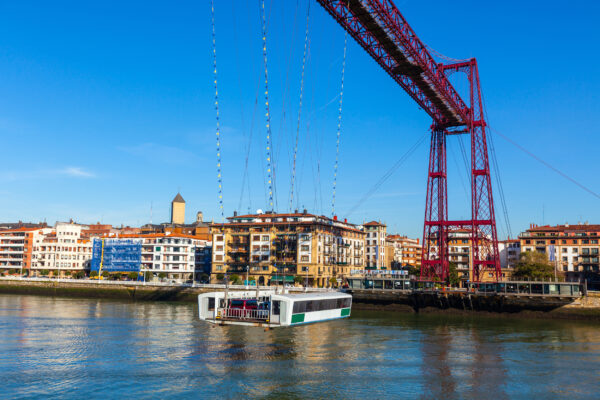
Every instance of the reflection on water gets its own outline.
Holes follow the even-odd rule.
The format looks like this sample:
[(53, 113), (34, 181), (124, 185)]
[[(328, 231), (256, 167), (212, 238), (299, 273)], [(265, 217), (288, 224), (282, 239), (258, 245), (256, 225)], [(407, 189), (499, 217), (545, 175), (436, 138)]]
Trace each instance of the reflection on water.
[(508, 318), (438, 316), (354, 311), (352, 319), (283, 329), (264, 330), (260, 328), (214, 326), (198, 321), (194, 305), (52, 298), (48, 297), (0, 295), (0, 374), (3, 398), (103, 398), (126, 397), (153, 398), (240, 398), (247, 397), (286, 398), (474, 398), (585, 398), (596, 397), (600, 356), (600, 335), (597, 325), (582, 322), (512, 320)]

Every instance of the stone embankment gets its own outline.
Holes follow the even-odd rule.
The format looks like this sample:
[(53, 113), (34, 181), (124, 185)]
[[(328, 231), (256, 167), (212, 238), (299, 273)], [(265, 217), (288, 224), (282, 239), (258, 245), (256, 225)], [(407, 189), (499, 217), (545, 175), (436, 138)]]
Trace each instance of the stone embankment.
[(79, 280), (62, 280), (58, 281), (48, 280), (16, 280), (1, 279), (0, 284), (0, 293), (7, 294), (19, 294), (76, 297), (119, 299), (141, 301), (169, 301), (196, 302), (198, 294), (209, 291), (214, 291), (214, 288), (196, 287), (189, 285), (166, 285), (140, 284), (136, 282), (103, 282)]
[[(571, 297), (526, 295), (522, 296), (514, 296), (499, 294), (482, 294), (463, 292), (454, 293), (409, 291), (405, 290), (393, 291), (353, 290), (353, 309), (385, 310), (401, 312), (422, 313), (441, 312), (445, 313), (464, 314), (475, 312), (506, 316), (521, 316), (539, 318), (583, 319), (600, 321), (600, 293), (592, 292), (582, 296)], [(174, 301), (195, 303), (199, 293), (222, 290), (222, 285), (191, 285), (143, 284), (135, 282), (104, 282), (80, 280), (47, 280), (14, 279), (0, 278), (0, 294), (18, 294), (131, 300), (136, 301)], [(231, 287), (232, 291), (243, 287)]]
[(457, 292), (453, 293), (432, 292), (352, 290), (354, 309), (388, 310), (393, 311), (421, 313), (441, 312), (458, 314), (475, 312), (511, 316), (522, 316), (538, 318), (575, 319), (600, 320), (600, 293), (589, 292), (585, 295), (572, 297), (525, 295), (514, 296), (501, 294)]

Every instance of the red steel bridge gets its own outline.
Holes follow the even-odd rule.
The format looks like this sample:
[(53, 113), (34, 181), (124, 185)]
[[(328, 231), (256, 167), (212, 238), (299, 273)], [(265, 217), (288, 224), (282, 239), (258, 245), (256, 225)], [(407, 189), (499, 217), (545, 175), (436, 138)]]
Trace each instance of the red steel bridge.
[[(471, 233), (473, 281), (480, 282), (487, 271), (497, 280), (501, 277), (486, 135), (486, 126), (476, 59), (450, 64), (437, 63), (391, 0), (317, 0), (336, 20), (370, 55), (432, 118), (431, 139), (423, 240), (421, 280), (447, 281), (449, 273), (448, 243), (457, 229), (468, 229)], [(446, 143), (447, 135), (470, 134), (471, 144), (471, 206), (472, 214), (470, 220), (448, 220)], [(462, 99), (449, 80), (450, 75), (458, 72), (465, 73), (469, 83), (468, 99)]]

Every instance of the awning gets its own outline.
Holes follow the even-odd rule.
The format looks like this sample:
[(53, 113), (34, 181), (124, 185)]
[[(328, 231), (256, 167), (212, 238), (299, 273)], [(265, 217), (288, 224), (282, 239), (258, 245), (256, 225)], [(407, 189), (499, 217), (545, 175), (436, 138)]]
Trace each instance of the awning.
[(286, 276), (272, 276), (271, 278), (271, 282), (280, 282), (293, 283), (294, 281), (294, 276), (290, 276), (288, 275)]

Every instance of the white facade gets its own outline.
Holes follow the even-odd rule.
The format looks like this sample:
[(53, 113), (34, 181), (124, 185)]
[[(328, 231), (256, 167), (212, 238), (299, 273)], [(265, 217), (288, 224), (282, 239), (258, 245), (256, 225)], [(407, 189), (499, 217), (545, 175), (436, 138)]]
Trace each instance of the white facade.
[(183, 235), (172, 234), (170, 235), (152, 235), (149, 237), (139, 236), (143, 239), (142, 246), (142, 260), (141, 273), (151, 272), (157, 275), (164, 273), (171, 279), (184, 280), (193, 279), (194, 273), (197, 272), (197, 268), (203, 260), (200, 259), (200, 253), (212, 244), (207, 241), (198, 239)]
[(365, 243), (366, 255), (365, 253), (366, 263), (366, 267), (372, 269), (381, 269), (385, 268), (385, 243), (387, 234), (385, 225), (375, 222), (371, 222), (362, 226), (362, 230), (366, 232)]
[(499, 252), (501, 267), (502, 269), (509, 268), (514, 268), (519, 259), (521, 251), (520, 244), (519, 240), (508, 240), (504, 241), (498, 241), (498, 248)]
[(55, 225), (53, 229), (44, 229), (38, 234), (34, 235), (34, 240), (32, 252), (32, 264), (31, 269), (37, 276), (41, 270), (58, 270), (60, 275), (64, 275), (65, 271), (83, 271), (87, 266), (92, 257), (92, 244), (88, 238), (82, 237), (82, 231), (86, 226), (72, 223), (64, 223), (60, 222)]

